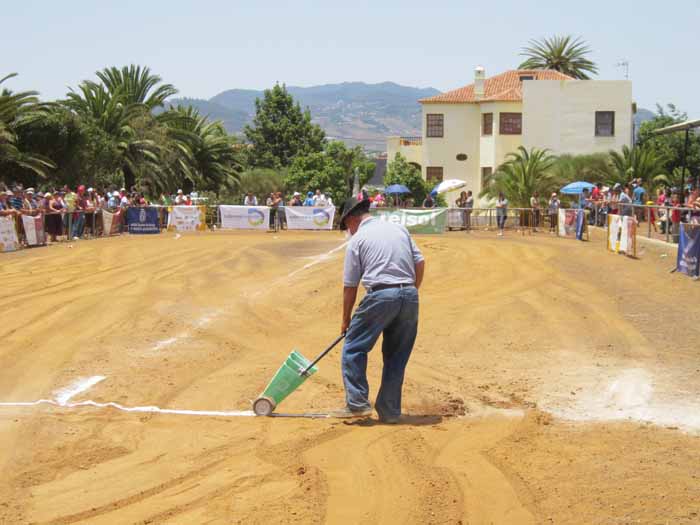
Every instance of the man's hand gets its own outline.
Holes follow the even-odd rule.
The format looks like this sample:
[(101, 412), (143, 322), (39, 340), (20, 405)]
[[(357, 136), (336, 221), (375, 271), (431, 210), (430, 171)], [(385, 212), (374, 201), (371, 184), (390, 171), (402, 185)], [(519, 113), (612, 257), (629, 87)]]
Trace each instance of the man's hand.
[(341, 334), (345, 334), (347, 331), (349, 327), (350, 323), (350, 319), (343, 319), (342, 323), (341, 324)]

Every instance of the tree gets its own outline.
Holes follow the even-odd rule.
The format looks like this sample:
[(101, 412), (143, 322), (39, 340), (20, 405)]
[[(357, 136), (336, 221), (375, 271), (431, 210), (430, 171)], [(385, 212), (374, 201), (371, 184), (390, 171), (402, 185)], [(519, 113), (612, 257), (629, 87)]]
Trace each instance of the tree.
[(160, 76), (151, 74), (148, 67), (132, 65), (120, 68), (114, 67), (106, 68), (96, 74), (112, 97), (119, 96), (123, 103), (129, 105), (143, 105), (149, 112), (158, 107), (162, 107), (168, 97), (177, 94), (177, 90), (172, 84), (164, 84), (158, 85), (162, 80)]
[(630, 148), (624, 145), (621, 152), (613, 150), (609, 151), (610, 159), (613, 170), (612, 178), (607, 182), (625, 184), (631, 182), (633, 179), (640, 178), (647, 184), (651, 183), (655, 177), (664, 173), (664, 161), (651, 146), (639, 146), (635, 148)]
[(175, 160), (177, 172), (182, 174), (199, 188), (217, 191), (222, 187), (232, 190), (238, 185), (241, 168), (240, 149), (235, 138), (227, 134), (220, 121), (211, 121), (200, 115), (195, 108), (179, 106), (163, 114), (163, 118), (167, 123), (168, 135), (174, 142), (173, 146), (179, 155)]
[(325, 139), (325, 134), (319, 126), (311, 123), (311, 116), (308, 110), (302, 112), (300, 105), (294, 102), (293, 98), (287, 91), (285, 86), (277, 84), (271, 89), (265, 90), (263, 99), (255, 99), (256, 114), (251, 125), (246, 125), (244, 131), (246, 138), (252, 146), (248, 161), (251, 166), (277, 168), (289, 167), (297, 156), (322, 152)]
[(577, 79), (589, 79), (589, 74), (597, 74), (597, 66), (585, 56), (591, 52), (590, 47), (580, 38), (573, 39), (571, 35), (555, 36), (539, 40), (531, 40), (528, 46), (522, 48), (521, 56), (528, 58), (520, 64), (519, 69), (549, 69), (558, 71)]
[(554, 172), (559, 182), (563, 185), (577, 181), (586, 181), (592, 183), (606, 183), (614, 177), (609, 155), (605, 153), (593, 153), (595, 154), (572, 155), (566, 154), (558, 157), (553, 167)]
[(299, 191), (314, 191), (319, 188), (323, 193), (331, 196), (335, 204), (339, 206), (350, 193), (353, 175), (356, 168), (360, 172), (360, 185), (364, 185), (373, 174), (374, 164), (359, 147), (349, 148), (343, 143), (339, 141), (331, 141), (326, 144), (323, 151), (297, 156), (294, 160), (285, 179), (285, 183), (288, 189)]
[[(680, 132), (655, 136), (654, 131), (658, 129), (682, 122), (687, 121), (687, 114), (672, 104), (667, 104), (666, 109), (657, 104), (657, 112), (654, 118), (641, 124), (638, 131), (637, 141), (638, 145), (651, 148), (663, 159), (663, 173), (670, 174), (682, 167), (685, 144), (685, 133)], [(691, 131), (689, 135), (689, 141), (687, 154), (685, 180), (688, 181), (691, 176), (700, 176), (700, 135)]]
[[(18, 133), (40, 120), (45, 116), (46, 107), (41, 105), (37, 97), (38, 92), (30, 91), (14, 93), (4, 87), (0, 93), (0, 173), (11, 171), (15, 172), (24, 170), (42, 178), (46, 178), (50, 169), (55, 167), (54, 163), (48, 158), (23, 149), (18, 144)], [(0, 79), (0, 84), (11, 78), (16, 77), (16, 72)]]
[(394, 159), (388, 163), (384, 179), (385, 186), (389, 186), (395, 184), (400, 184), (406, 186), (410, 191), (415, 203), (420, 205), (430, 191), (430, 185), (423, 178), (420, 171), (416, 166), (409, 164), (404, 156), (397, 152)]
[(552, 156), (548, 151), (535, 148), (528, 150), (520, 145), (517, 152), (509, 153), (504, 163), (498, 167), (496, 171), (486, 178), (480, 196), (495, 198), (502, 192), (514, 207), (529, 207), (530, 198), (536, 192), (543, 196), (558, 188), (560, 183), (552, 169), (556, 161), (556, 157)]

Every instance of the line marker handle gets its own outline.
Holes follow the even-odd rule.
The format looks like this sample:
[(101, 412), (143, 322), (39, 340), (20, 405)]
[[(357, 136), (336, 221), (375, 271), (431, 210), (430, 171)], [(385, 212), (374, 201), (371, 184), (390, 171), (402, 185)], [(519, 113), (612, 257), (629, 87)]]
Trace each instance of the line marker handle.
[(299, 372), (300, 375), (304, 376), (308, 375), (308, 371), (313, 367), (339, 343), (345, 336), (347, 332), (344, 332), (339, 336), (322, 352), (304, 369)]

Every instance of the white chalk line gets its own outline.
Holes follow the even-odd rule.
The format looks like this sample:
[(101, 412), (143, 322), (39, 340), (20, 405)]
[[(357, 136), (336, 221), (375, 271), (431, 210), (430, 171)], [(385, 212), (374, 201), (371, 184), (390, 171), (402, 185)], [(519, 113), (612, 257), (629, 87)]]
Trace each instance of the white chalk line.
[(329, 260), (333, 258), (334, 254), (346, 247), (349, 241), (345, 241), (340, 245), (325, 253), (314, 256), (311, 257), (311, 261), (302, 267), (298, 269), (293, 271), (287, 275), (287, 278), (290, 278), (301, 272), (306, 270), (316, 265)]
[[(179, 341), (190, 338), (191, 334), (187, 330), (176, 335), (156, 342), (151, 351), (157, 352), (175, 344)], [(222, 315), (222, 310), (214, 310), (216, 311), (211, 311), (204, 314), (193, 323), (194, 329), (204, 329)]]
[(70, 409), (83, 407), (110, 408), (129, 413), (154, 413), (176, 415), (227, 417), (243, 417), (256, 416), (252, 410), (234, 411), (199, 410), (162, 408), (155, 406), (127, 406), (112, 402), (106, 402), (102, 403), (91, 400), (69, 403), (70, 399), (81, 393), (85, 392), (106, 378), (102, 376), (93, 376), (88, 378), (79, 378), (66, 387), (56, 391), (54, 399), (41, 399), (34, 401), (0, 402), (0, 407), (29, 407), (43, 405), (47, 405)]

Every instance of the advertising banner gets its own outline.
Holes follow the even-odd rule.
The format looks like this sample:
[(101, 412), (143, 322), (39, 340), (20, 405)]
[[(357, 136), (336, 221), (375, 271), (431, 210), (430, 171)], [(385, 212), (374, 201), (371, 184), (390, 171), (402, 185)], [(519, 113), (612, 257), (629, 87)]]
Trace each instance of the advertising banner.
[(333, 222), (335, 213), (335, 207), (313, 207), (291, 206), (285, 206), (285, 212), (288, 230), (331, 230), (333, 226)]
[(607, 246), (608, 250), (617, 253), (624, 253), (629, 256), (636, 257), (636, 222), (634, 217), (615, 215), (608, 215)]
[(584, 235), (588, 234), (587, 223), (584, 210), (580, 209), (558, 209), (558, 235), (564, 237), (574, 237), (578, 240), (583, 240)]
[(17, 250), (19, 247), (19, 243), (15, 226), (15, 221), (13, 217), (0, 217), (0, 252), (8, 252)]
[(168, 227), (168, 231), (204, 231), (206, 228), (206, 206), (174, 206), (169, 208)]
[(127, 209), (127, 218), (128, 230), (130, 234), (156, 234), (160, 233), (160, 223), (158, 209), (153, 207), (131, 207)]
[(404, 209), (393, 209), (371, 208), (369, 213), (384, 220), (403, 225), (412, 233), (423, 234), (433, 234), (444, 233), (447, 227), (447, 208), (438, 208), (422, 210)]
[(103, 235), (108, 236), (118, 234), (119, 232), (122, 216), (122, 210), (120, 209), (114, 213), (102, 209)]
[(245, 229), (266, 230), (269, 228), (270, 216), (270, 208), (263, 206), (246, 206), (220, 205), (219, 208), (221, 220), (221, 229)]
[(700, 225), (691, 225), (682, 223), (680, 226), (680, 232), (677, 259), (677, 271), (692, 277), (696, 277), (700, 276)]
[(34, 216), (22, 215), (22, 222), (28, 246), (35, 246), (44, 245), (46, 242), (46, 238), (44, 228), (43, 216)]

